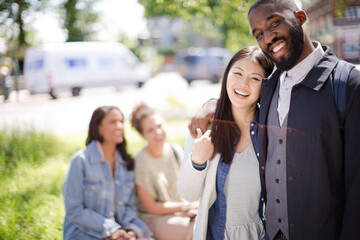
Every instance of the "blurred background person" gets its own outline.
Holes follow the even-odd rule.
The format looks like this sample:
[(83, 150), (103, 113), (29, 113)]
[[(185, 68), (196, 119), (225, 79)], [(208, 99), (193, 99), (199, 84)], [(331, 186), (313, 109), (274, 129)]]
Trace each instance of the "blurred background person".
[(89, 126), (88, 135), (86, 141), (86, 149), (78, 151), (72, 157), (68, 174), (63, 187), (63, 192), (66, 214), (64, 224), (64, 239), (101, 239), (105, 238), (116, 239), (133, 239), (143, 237), (150, 237), (152, 234), (146, 224), (137, 217), (137, 209), (134, 203), (135, 194), (134, 175), (133, 170), (134, 166), (134, 162), (131, 156), (126, 152), (126, 141), (124, 137), (124, 117), (121, 111), (116, 106), (103, 106), (96, 109), (93, 113)]
[(10, 94), (11, 88), (11, 83), (9, 80), (9, 76), (11, 71), (8, 66), (3, 66), (1, 67), (0, 68), (0, 93), (3, 94), (4, 98), (4, 102), (6, 102), (8, 99)]
[(201, 196), (198, 216), (195, 221), (194, 234), (194, 239), (254, 240), (265, 239), (265, 231), (263, 223), (263, 200), (261, 196), (258, 156), (259, 152), (258, 127), (258, 105), (262, 80), (272, 72), (273, 63), (267, 59), (259, 47), (251, 46), (238, 51), (232, 58), (226, 67), (221, 87), (220, 97), (217, 103), (214, 119), (211, 126), (204, 134), (198, 127), (196, 140), (189, 136), (185, 144), (185, 159), (179, 176), (178, 189), (181, 196), (190, 201), (197, 199)]
[(148, 143), (135, 157), (135, 180), (137, 193), (140, 201), (139, 206), (139, 212), (140, 216), (148, 225), (154, 234), (154, 237), (158, 240), (168, 239), (177, 240), (191, 239), (193, 224), (193, 219), (196, 215), (198, 206), (197, 202), (190, 203), (182, 199), (177, 192), (177, 180), (183, 156), (183, 150), (179, 145), (166, 142), (166, 133), (167, 129), (165, 121), (163, 117), (153, 109), (147, 106), (143, 103), (136, 105), (131, 115), (131, 124)]

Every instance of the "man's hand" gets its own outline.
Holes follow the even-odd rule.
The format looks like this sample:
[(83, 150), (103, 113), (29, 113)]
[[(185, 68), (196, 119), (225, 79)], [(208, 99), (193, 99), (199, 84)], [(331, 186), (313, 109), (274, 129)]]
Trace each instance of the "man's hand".
[(206, 132), (208, 125), (212, 123), (213, 121), (214, 116), (216, 107), (217, 100), (211, 100), (207, 101), (191, 120), (188, 126), (190, 132), (194, 139), (197, 135), (196, 128), (200, 128), (202, 132)]

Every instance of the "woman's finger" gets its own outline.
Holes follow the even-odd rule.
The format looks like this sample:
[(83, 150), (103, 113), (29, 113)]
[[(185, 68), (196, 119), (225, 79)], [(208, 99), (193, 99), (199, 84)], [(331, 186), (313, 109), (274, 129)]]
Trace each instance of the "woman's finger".
[(196, 136), (197, 139), (201, 137), (202, 136), (202, 132), (200, 128), (197, 128), (196, 130), (197, 134), (197, 138)]

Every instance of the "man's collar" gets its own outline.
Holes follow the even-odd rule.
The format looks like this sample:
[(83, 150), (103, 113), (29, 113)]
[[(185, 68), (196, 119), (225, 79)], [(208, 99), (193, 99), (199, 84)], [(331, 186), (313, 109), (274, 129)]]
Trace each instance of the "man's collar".
[(301, 84), (317, 91), (319, 91), (332, 72), (339, 60), (335, 54), (326, 46), (322, 46), (324, 53), (323, 57), (315, 64), (305, 78), (301, 83)]
[(287, 72), (288, 75), (292, 77), (293, 81), (297, 83), (304, 79), (304, 78), (310, 71), (319, 61), (324, 55), (325, 53), (321, 46), (322, 45), (318, 42), (313, 42), (315, 49), (311, 54), (306, 57), (300, 62)]
[[(324, 52), (323, 57), (312, 67), (310, 71), (305, 78), (301, 83), (306, 86), (315, 90), (319, 90), (328, 77), (329, 76), (339, 60), (333, 52), (326, 46), (320, 46)], [(274, 69), (273, 73), (267, 78), (263, 80), (262, 86), (270, 86), (273, 88), (275, 88), (280, 76), (281, 72), (279, 69)]]

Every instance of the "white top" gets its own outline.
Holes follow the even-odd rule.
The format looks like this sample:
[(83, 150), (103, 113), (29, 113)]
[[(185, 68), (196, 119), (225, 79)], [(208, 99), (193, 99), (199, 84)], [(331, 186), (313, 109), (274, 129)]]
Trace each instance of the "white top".
[[(177, 144), (172, 144), (178, 157), (179, 163), (176, 159), (173, 151), (169, 143), (165, 143), (162, 155), (159, 157), (152, 157), (146, 150), (146, 148), (142, 149), (135, 157), (135, 167), (134, 171), (135, 175), (135, 184), (142, 187), (158, 202), (177, 202), (181, 201), (180, 195), (177, 192), (177, 180), (183, 155), (182, 148)], [(149, 223), (152, 218), (158, 216), (154, 214), (148, 214), (138, 198), (135, 201), (138, 206), (139, 216), (145, 223)]]
[(226, 225), (224, 239), (227, 240), (237, 240), (241, 239), (252, 240), (252, 239), (256, 240), (263, 239), (265, 235), (264, 229), (258, 213), (260, 192), (261, 190), (259, 174), (259, 165), (252, 143), (241, 153), (235, 153), (227, 178), (225, 185), (225, 192), (227, 209), (226, 210)]
[(313, 42), (315, 49), (312, 53), (288, 71), (283, 71), (280, 76), (280, 84), (278, 100), (278, 109), (277, 107), (279, 118), (279, 122), (281, 126), (285, 118), (289, 111), (290, 102), (292, 89), (295, 85), (303, 81), (306, 76), (317, 62), (321, 59), (324, 54), (324, 52), (319, 42)]

